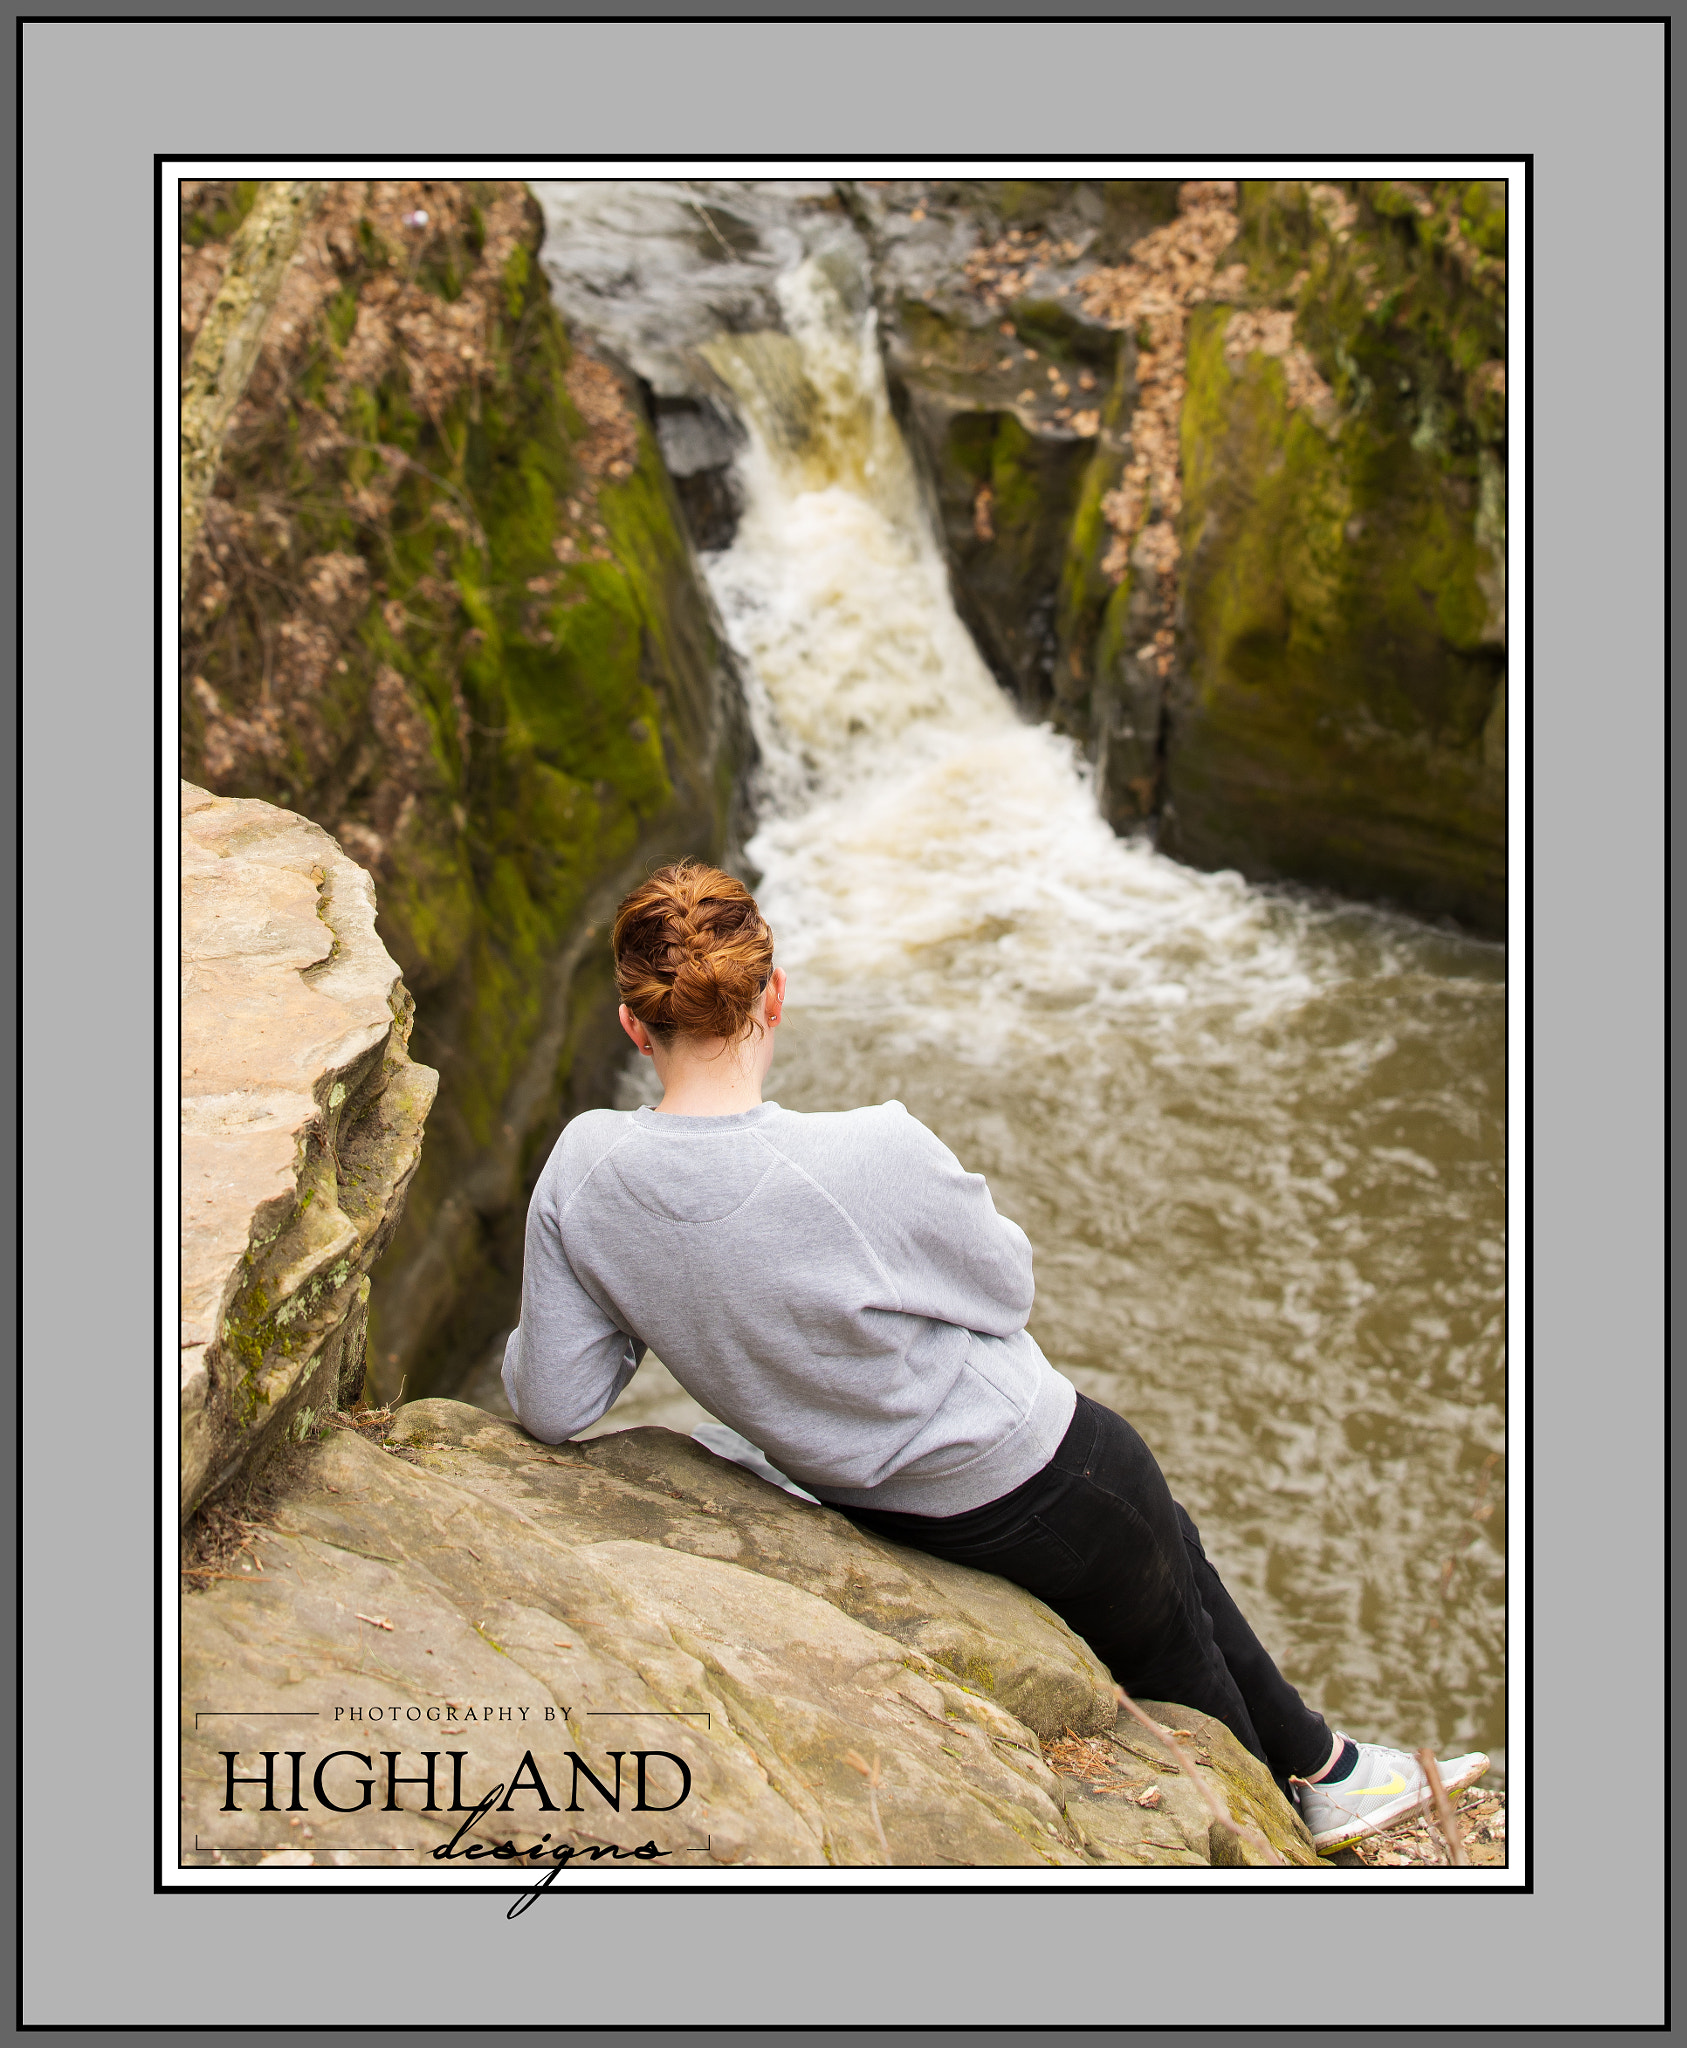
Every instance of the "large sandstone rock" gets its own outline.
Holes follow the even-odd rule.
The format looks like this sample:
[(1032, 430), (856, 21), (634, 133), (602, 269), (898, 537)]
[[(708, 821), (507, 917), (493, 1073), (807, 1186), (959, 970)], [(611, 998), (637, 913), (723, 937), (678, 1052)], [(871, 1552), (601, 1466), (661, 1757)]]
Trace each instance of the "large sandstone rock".
[[(805, 1504), (670, 1432), (644, 1428), (553, 1449), (464, 1404), (429, 1400), (401, 1409), (384, 1448), (345, 1427), (301, 1449), (295, 1478), (239, 1567), (183, 1598), (184, 1862), (375, 1864), (430, 1860), (466, 1826), (463, 1842), (656, 1847), (663, 1868), (717, 1864), (1073, 1867), (1214, 1860), (1214, 1827), (1188, 1776), (1205, 1771), (1243, 1823), (1265, 1818), (1290, 1861), (1315, 1860), (1275, 1789), (1211, 1723), (1157, 1709), (1198, 1736), (1179, 1764), (1121, 1756), (1117, 1785), (1061, 1776), (1044, 1757), (1045, 1740), (1091, 1748), (1116, 1720), (1109, 1676), (1053, 1615), (1019, 1588), (865, 1536), (835, 1511)], [(265, 1810), (263, 1751), (274, 1752), (275, 1807)], [(506, 1787), (507, 1810), (472, 1811), (492, 1786)], [(426, 1752), (435, 1752), (436, 1811), (427, 1811)], [(647, 1801), (636, 1804), (638, 1752), (646, 1752)], [(1163, 1787), (1161, 1802), (1138, 1806), (1139, 1781)], [(293, 1751), (300, 1755), (298, 1805), (290, 1801)], [(1244, 1861), (1223, 1829), (1219, 1855)]]
[(377, 933), (371, 881), (317, 825), (258, 800), (225, 800), (182, 784), (181, 1504), (184, 1515), (292, 1425), (301, 1429), (361, 1388), (369, 1270), (392, 1232), (415, 1164), (437, 1076), (408, 1058), (411, 1001)]

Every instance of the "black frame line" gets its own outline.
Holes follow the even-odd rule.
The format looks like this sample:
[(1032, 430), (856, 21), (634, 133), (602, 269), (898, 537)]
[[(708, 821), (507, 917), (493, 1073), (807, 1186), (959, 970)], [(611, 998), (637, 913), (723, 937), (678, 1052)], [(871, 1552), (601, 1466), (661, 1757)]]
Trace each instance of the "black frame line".
[[(1533, 995), (1534, 873), (1531, 858), (1534, 825), (1533, 718), (1534, 470), (1534, 152), (1501, 152), (1495, 150), (1412, 152), (1411, 150), (1238, 152), (1196, 147), (1177, 153), (982, 152), (960, 156), (951, 151), (942, 154), (915, 152), (895, 156), (885, 152), (718, 152), (700, 155), (694, 152), (607, 152), (584, 159), (592, 164), (767, 163), (796, 165), (804, 162), (930, 164), (1179, 164), (1208, 158), (1233, 166), (1277, 163), (1503, 163), (1520, 167), (1525, 206), (1522, 234), (1525, 255), (1523, 356), (1526, 369), (1526, 394), (1520, 423), (1525, 452), (1523, 559), (1524, 562), (1524, 595), (1520, 604), (1513, 598), (1512, 581), (1506, 578), (1507, 645), (1511, 640), (1511, 621), (1520, 619), (1524, 651), (1522, 656), (1522, 696), (1526, 707), (1523, 774), (1523, 872), (1520, 882), (1525, 946), (1523, 1002), (1526, 1055), (1533, 1047)], [(1080, 1885), (1050, 1884), (1009, 1878), (977, 1886), (946, 1882), (802, 1881), (799, 1866), (763, 1866), (793, 1877), (782, 1883), (740, 1883), (736, 1871), (723, 1871), (725, 1891), (748, 1894), (823, 1893), (825, 1895), (923, 1894), (928, 1892), (988, 1892), (990, 1895), (1024, 1893), (1045, 1896), (1050, 1890), (1073, 1897), (1145, 1893), (1167, 1897), (1187, 1892), (1197, 1895), (1310, 1895), (1343, 1898), (1418, 1896), (1433, 1899), (1455, 1894), (1463, 1898), (1531, 1896), (1535, 1889), (1533, 1736), (1534, 1736), (1534, 1637), (1533, 1535), (1535, 1518), (1532, 1341), (1534, 1327), (1534, 1248), (1533, 1249), (1534, 1181), (1533, 1182), (1534, 1082), (1532, 1060), (1526, 1056), (1522, 1083), (1522, 1130), (1529, 1164), (1525, 1176), (1521, 1262), (1525, 1297), (1523, 1311), (1525, 1357), (1522, 1365), (1522, 1384), (1527, 1402), (1521, 1451), (1525, 1485), (1523, 1586), (1519, 1595), (1508, 1592), (1506, 1634), (1509, 1655), (1511, 1600), (1518, 1597), (1527, 1624), (1523, 1672), (1524, 1699), (1519, 1710), (1506, 1689), (1507, 1756), (1513, 1711), (1520, 1711), (1528, 1758), (1522, 1804), (1526, 1815), (1525, 1846), (1521, 1884), (1418, 1884), (1404, 1878), (1380, 1878), (1380, 1882), (1363, 1886), (1341, 1886), (1325, 1893), (1301, 1882), (1284, 1883), (1254, 1874), (1255, 1882), (1197, 1880), (1183, 1885), (1149, 1880), (1135, 1883), (1108, 1882), (1100, 1872), (1086, 1873), (1091, 1880)], [(163, 818), (164, 738), (163, 640), (165, 635), (164, 544), (166, 522), (163, 512), (164, 463), (163, 363), (164, 284), (163, 284), (165, 179), (170, 166), (200, 160), (185, 150), (154, 155), (154, 193), (155, 280), (154, 281), (155, 502), (154, 751), (154, 803), (161, 808), (155, 811), (155, 956), (164, 899)], [(162, 1691), (163, 1661), (164, 1560), (161, 1554), (155, 1584), (154, 1668), (156, 1681), (154, 1715), (160, 1771), (154, 1779), (154, 1895), (206, 1896), (227, 1894), (274, 1896), (279, 1892), (306, 1888), (253, 1882), (165, 1882)], [(1507, 24), (1535, 22), (1622, 24), (1665, 26), (1665, 75), (1666, 165), (1668, 163), (1668, 67), (1669, 16), (1584, 16), (1415, 15), (1415, 16), (1270, 16), (1269, 25), (1313, 24), (1330, 27), (1345, 22), (1369, 25), (1488, 22)], [(161, 1296), (164, 1256), (162, 1203), (155, 1204), (155, 1271), (159, 1276), (159, 1293), (155, 1298), (155, 1342), (158, 1348), (155, 1373), (155, 1521), (160, 1533), (160, 1553), (163, 1529), (164, 1431), (166, 1430), (162, 1336), (165, 1304)], [(205, 152), (204, 160), (216, 164), (392, 164), (406, 161), (390, 152)], [(497, 1884), (464, 1884), (443, 1879), (434, 1886), (341, 1882), (341, 1871), (330, 1888), (336, 1894), (432, 1895), (446, 1892), (465, 1897), (518, 1897), (529, 1888)], [(430, 165), (552, 164), (565, 167), (582, 159), (542, 152), (429, 153), (417, 159)], [(134, 16), (19, 17), (18, 113), (20, 274), (22, 229), (22, 29), (32, 21), (133, 22)], [(435, 17), (442, 22), (471, 20), (478, 25), (570, 26), (576, 21), (624, 24), (628, 17), (572, 16), (565, 23), (528, 16)], [(240, 20), (285, 25), (348, 22), (389, 23), (390, 16), (251, 16)], [(155, 1190), (163, 1178), (165, 1087), (161, 1065), (155, 1077)], [(586, 1717), (695, 1718), (707, 1710), (632, 1710), (621, 1716), (620, 1710), (586, 1710)], [(1346, 2031), (1344, 2023), (1269, 2023), (1248, 2029), (1255, 2032), (1296, 2032)], [(153, 1006), (156, 1044), (162, 1037), (164, 963), (156, 959)], [(941, 20), (947, 23), (951, 17), (830, 16), (813, 19), (847, 26), (872, 21)], [(1016, 21), (1038, 25), (1065, 21), (1088, 24), (1096, 18), (1090, 16), (1000, 17), (1005, 27)], [(733, 2024), (689, 2029), (699, 2033), (789, 2031), (773, 2025)], [(1199, 22), (1255, 26), (1268, 18), (1225, 14), (1199, 17)], [(1370, 2023), (1370, 2032), (1423, 2031), (1416, 2022)], [(1665, 198), (1666, 254), (1664, 255), (1666, 361), (1668, 339), (1668, 193)], [(727, 16), (713, 19), (721, 23), (742, 23), (767, 27), (775, 18), (766, 16)], [(1153, 2031), (1207, 2031), (1206, 2022), (1155, 2024)], [(1666, 1612), (1663, 1626), (1666, 1652), (1665, 1705), (1668, 1712), (1668, 1560), (1665, 1565)], [(1513, 1360), (1507, 1345), (1505, 1382), (1507, 1419), (1510, 1422)], [(190, 23), (196, 25), (220, 17), (147, 16), (149, 21)], [(1132, 21), (1190, 24), (1194, 17), (1132, 16)], [(22, 378), (21, 378), (22, 306), (19, 315), (20, 377), (17, 411), (20, 437), (23, 417)], [(695, 16), (641, 16), (640, 23), (694, 22)], [(860, 2027), (805, 2026), (801, 2031), (822, 2033), (860, 2032)], [(1059, 2032), (1121, 2031), (1101, 2024), (1060, 2027)], [(22, 1679), (20, 1657), (18, 1743), (19, 1770), (22, 1765)], [(1509, 2030), (1509, 2023), (1475, 2023), (1468, 2029), (1474, 2032)], [(940, 2024), (909, 2026), (912, 2033), (952, 2032), (954, 2029)], [(602, 2030), (617, 2032), (645, 2030), (642, 2023), (611, 2025)], [(1665, 594), (1665, 660), (1667, 673), (1669, 637), (1668, 593)], [(1512, 988), (1509, 975), (1505, 1001), (1509, 1045)], [(1506, 785), (1507, 846), (1511, 822), (1510, 776)], [(23, 522), (19, 518), (18, 561), (21, 587)], [(18, 1440), (22, 1443), (22, 1390), (18, 1388)], [(511, 2025), (499, 2031), (540, 2031), (540, 2025)], [(1668, 555), (1668, 493), (1664, 504), (1665, 555)], [(956, 1866), (897, 1866), (904, 1870), (950, 1869)], [(22, 1939), (21, 1889), (17, 1912), (20, 1953)], [(997, 1870), (1006, 1866), (960, 1865), (962, 1869)], [(377, 2030), (374, 2024), (346, 2028), (357, 2033)], [(20, 1270), (22, 1249), (22, 1214), (18, 1215)], [(179, 1627), (178, 1627), (177, 1701), (180, 1699)], [(21, 1028), (20, 1028), (19, 1099), (22, 1097)], [(1669, 1899), (1669, 1872), (1664, 1875), (1666, 1913)], [(1668, 381), (1665, 378), (1665, 424), (1668, 427)], [(1668, 2001), (1669, 1963), (1665, 1958), (1665, 1992)], [(18, 711), (21, 762), (22, 694)], [(1508, 1085), (1508, 1160), (1510, 1152), (1510, 1105)], [(21, 1352), (22, 1302), (17, 1309)], [(1667, 1443), (1668, 1387), (1665, 1387), (1665, 1422)], [(1512, 677), (1508, 666), (1507, 699), (1512, 694)], [(455, 2031), (434, 2026), (411, 2031)], [(585, 1875), (586, 1865), (578, 1873), (568, 1865), (569, 1876)], [(184, 2026), (180, 2031), (201, 2032), (207, 2028)], [(21, 1488), (20, 1488), (20, 1590), (21, 1590)], [(1507, 300), (1508, 351), (1511, 307)], [(393, 1850), (370, 1849), (367, 1853), (400, 1853)], [(21, 813), (19, 827), (21, 904)], [(1510, 185), (1517, 171), (1508, 172), (1505, 182)], [(22, 625), (18, 629), (21, 669)], [(696, 1887), (674, 1888), (689, 1895)], [(1668, 707), (1665, 707), (1667, 761)], [(1665, 1218), (1667, 1231), (1668, 1197), (1666, 1187)], [(274, 2028), (255, 2028), (249, 2031), (280, 2031)], [(21, 463), (18, 488), (21, 512)], [(1665, 1526), (1669, 1527), (1666, 1491)], [(18, 2006), (21, 2026), (21, 1979)], [(179, 1027), (176, 1065), (179, 1072)], [(22, 996), (19, 999), (20, 1027), (22, 1018)], [(174, 1867), (178, 1873), (185, 1868), (178, 1862)], [(1510, 1803), (1511, 1788), (1508, 1779), (1507, 1800)], [(315, 2031), (290, 2027), (286, 2031)], [(659, 1890), (671, 1889), (656, 1881)], [(614, 183), (610, 177), (595, 182)], [(1508, 885), (1514, 891), (1519, 885), (1514, 881)], [(1667, 909), (1668, 879), (1665, 882)]]
[[(1285, 26), (1563, 25), (1670, 27), (1670, 15), (1582, 14), (1251, 14), (1161, 15), (1144, 13), (1128, 16), (1129, 25), (1280, 27)], [(641, 16), (464, 14), (430, 16), (418, 24), (534, 27), (694, 25), (697, 14), (651, 14)], [(833, 26), (929, 24), (951, 26), (958, 16), (840, 14), (793, 17), (728, 14), (708, 17), (709, 26)], [(392, 25), (393, 15), (178, 15), (146, 14), (149, 24), (184, 25), (237, 22), (241, 25)], [(978, 26), (1090, 25), (1122, 19), (1115, 15), (1028, 14), (975, 17)], [(19, 26), (74, 24), (128, 26), (140, 18), (132, 14), (18, 16)], [(302, 156), (289, 156), (288, 161), (310, 160)]]

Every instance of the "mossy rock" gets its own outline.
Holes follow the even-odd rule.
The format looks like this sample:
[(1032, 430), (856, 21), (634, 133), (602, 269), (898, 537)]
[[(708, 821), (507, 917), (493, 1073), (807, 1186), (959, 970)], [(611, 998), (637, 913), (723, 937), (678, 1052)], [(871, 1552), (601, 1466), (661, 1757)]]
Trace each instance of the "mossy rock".
[[(880, 268), (881, 325), (893, 397), (931, 488), (961, 613), (997, 674), (1022, 703), (1088, 743), (1103, 812), (1119, 830), (1151, 824), (1163, 849), (1198, 865), (1318, 883), (1498, 933), (1504, 922), (1505, 243), (1503, 186), (1494, 180), (1244, 181), (1238, 189), (1237, 238), (1217, 259), (1222, 300), (1193, 306), (1187, 329), (1175, 656), (1151, 645), (1170, 619), (1156, 573), (1120, 572), (1103, 503), (1126, 467), (1136, 401), (1134, 339), (1084, 314), (1081, 269), (1114, 262), (1178, 211), (1176, 181), (900, 181), (863, 206)], [(1043, 273), (1035, 290), (989, 306), (963, 275), (966, 253), (1009, 229), (1084, 240), (1081, 265)], [(1078, 443), (1020, 396), (1048, 370), (1091, 376), (1101, 431)], [(1234, 315), (1292, 320), (1293, 352), (1225, 346)]]
[(1247, 263), (1249, 304), (1293, 303), (1295, 340), (1330, 388), (1327, 407), (1296, 403), (1284, 356), (1226, 351), (1233, 307), (1204, 306), (1191, 317), (1182, 436), (1182, 652), (1170, 699), (1163, 847), (1199, 865), (1316, 882), (1500, 933), (1505, 919), (1503, 475), (1503, 284), (1465, 224), (1468, 215), (1491, 241), (1493, 200), (1465, 185), (1414, 190), (1244, 185), (1241, 234), (1227, 259)]

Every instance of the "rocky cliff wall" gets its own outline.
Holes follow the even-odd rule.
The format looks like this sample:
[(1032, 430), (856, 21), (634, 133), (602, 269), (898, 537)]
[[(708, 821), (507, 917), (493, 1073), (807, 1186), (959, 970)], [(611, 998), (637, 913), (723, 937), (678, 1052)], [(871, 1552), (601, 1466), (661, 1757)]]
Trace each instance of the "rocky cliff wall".
[[(429, 1141), (377, 1302), (370, 1371), (379, 1389), (417, 1392), (461, 1368), (512, 1313), (526, 1185), (565, 1116), (607, 1098), (618, 1053), (604, 933), (615, 898), (658, 859), (722, 852), (748, 743), (734, 678), (648, 425), (620, 377), (572, 347), (536, 261), (543, 226), (531, 195), (514, 183), (332, 181), (285, 278), (245, 395), (233, 417), (186, 587), (182, 647), (183, 773), (215, 792), (277, 802), (320, 823), (379, 883), (381, 931), (416, 1001), (415, 1049), (441, 1073)], [(222, 273), (226, 246), (255, 188), (211, 183), (185, 188), (182, 234), (184, 352)]]
[(902, 181), (850, 187), (851, 204), (874, 249), (881, 330), (893, 393), (929, 482), (962, 613), (1005, 685), (1086, 743), (1097, 763), (1101, 807), (1118, 829), (1149, 825), (1163, 849), (1195, 864), (1326, 885), (1500, 933), (1504, 923), (1505, 216), (1503, 187), (1483, 180), (1002, 185)]
[(184, 783), (181, 807), (181, 1506), (184, 1516), (240, 1472), (254, 1468), (290, 1434), (303, 1438), (363, 1388), (371, 1268), (393, 1235), (414, 1171), (437, 1076), (408, 1057), (412, 1003), (377, 933), (370, 880), (317, 825), (256, 800), (224, 800)]

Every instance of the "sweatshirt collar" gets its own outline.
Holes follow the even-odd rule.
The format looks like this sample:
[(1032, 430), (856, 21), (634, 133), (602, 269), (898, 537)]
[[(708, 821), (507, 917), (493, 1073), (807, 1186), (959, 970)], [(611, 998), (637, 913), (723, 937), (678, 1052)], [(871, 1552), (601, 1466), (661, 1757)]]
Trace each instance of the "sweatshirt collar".
[(660, 1114), (652, 1107), (642, 1106), (632, 1113), (643, 1131), (660, 1133), (664, 1136), (686, 1137), (728, 1134), (752, 1128), (780, 1112), (777, 1101), (765, 1101), (746, 1111), (724, 1116), (696, 1116)]

